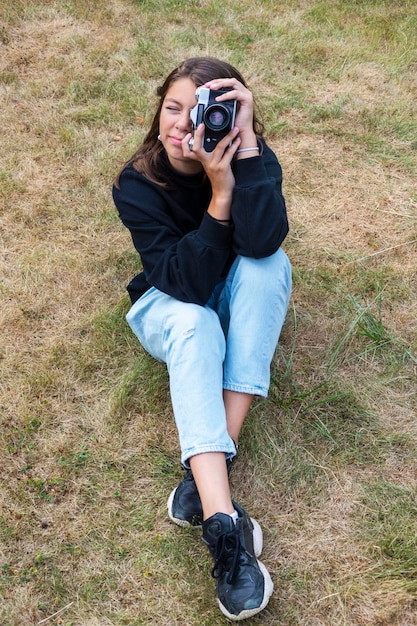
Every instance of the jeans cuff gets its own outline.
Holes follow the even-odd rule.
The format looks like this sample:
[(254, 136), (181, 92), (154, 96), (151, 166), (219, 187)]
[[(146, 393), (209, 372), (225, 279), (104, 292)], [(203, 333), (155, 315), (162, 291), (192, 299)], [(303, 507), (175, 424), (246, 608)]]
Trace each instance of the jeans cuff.
[(223, 389), (256, 396), (267, 397), (268, 395), (269, 387), (248, 385), (245, 385), (233, 383), (223, 382)]
[(198, 454), (208, 453), (215, 452), (221, 452), (225, 453), (227, 459), (231, 459), (236, 456), (237, 450), (236, 445), (232, 439), (230, 445), (221, 445), (211, 444), (203, 446), (196, 446), (196, 447), (183, 452), (181, 456), (181, 463), (186, 469), (190, 469), (190, 465), (188, 460), (192, 457)]

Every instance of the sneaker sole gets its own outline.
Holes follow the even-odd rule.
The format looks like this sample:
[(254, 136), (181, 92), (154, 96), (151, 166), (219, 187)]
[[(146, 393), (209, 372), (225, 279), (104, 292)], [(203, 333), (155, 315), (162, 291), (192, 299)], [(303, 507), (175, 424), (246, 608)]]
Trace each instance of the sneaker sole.
[(263, 533), (261, 528), (258, 522), (254, 518), (250, 518), (253, 525), (253, 543), (254, 553), (257, 558), (261, 555), (263, 547)]
[(274, 586), (272, 580), (268, 571), (262, 562), (258, 561), (258, 564), (264, 578), (264, 594), (262, 602), (260, 606), (252, 609), (243, 610), (237, 615), (230, 614), (227, 610), (222, 604), (218, 598), (217, 600), (218, 604), (221, 611), (226, 617), (232, 621), (238, 621), (242, 620), (247, 619), (255, 615), (264, 609), (267, 605), (272, 594)]

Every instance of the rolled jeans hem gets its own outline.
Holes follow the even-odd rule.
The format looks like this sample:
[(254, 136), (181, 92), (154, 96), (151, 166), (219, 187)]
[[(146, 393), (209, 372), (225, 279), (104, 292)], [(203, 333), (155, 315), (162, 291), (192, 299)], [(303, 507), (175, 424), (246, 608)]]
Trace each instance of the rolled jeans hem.
[(233, 458), (236, 454), (236, 447), (233, 443), (233, 447), (229, 446), (225, 446), (214, 444), (208, 444), (210, 445), (196, 446), (187, 450), (182, 451), (181, 458), (181, 463), (186, 469), (190, 469), (189, 460), (190, 458), (199, 454), (220, 452), (225, 453), (227, 459)]
[(269, 389), (264, 387), (256, 386), (241, 385), (233, 383), (229, 383), (223, 382), (223, 389), (236, 392), (243, 393), (256, 396), (267, 397)]

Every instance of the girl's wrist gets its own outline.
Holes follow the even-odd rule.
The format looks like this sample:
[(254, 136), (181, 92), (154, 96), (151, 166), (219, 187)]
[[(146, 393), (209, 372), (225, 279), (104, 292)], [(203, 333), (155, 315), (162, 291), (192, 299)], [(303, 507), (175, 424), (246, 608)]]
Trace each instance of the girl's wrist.
[(240, 159), (249, 158), (259, 155), (259, 148), (256, 135), (252, 130), (245, 133), (240, 133), (239, 136), (241, 140), (239, 147), (236, 153), (236, 159)]
[(241, 141), (239, 148), (247, 147), (255, 145), (257, 145), (257, 137), (255, 133), (252, 128), (245, 130), (239, 129), (239, 137)]
[(228, 195), (229, 194), (222, 196), (213, 196), (208, 208), (207, 211), (210, 216), (219, 221), (230, 220), (231, 214), (231, 210), (232, 194)]

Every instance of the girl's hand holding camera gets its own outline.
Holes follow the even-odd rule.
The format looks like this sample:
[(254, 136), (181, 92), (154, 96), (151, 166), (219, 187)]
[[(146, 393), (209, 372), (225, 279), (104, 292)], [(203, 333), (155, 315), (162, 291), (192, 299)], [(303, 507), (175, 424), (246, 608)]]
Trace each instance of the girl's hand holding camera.
[[(256, 148), (257, 140), (253, 128), (253, 94), (236, 79), (218, 79), (207, 83), (203, 86), (213, 90), (226, 88), (230, 90), (217, 97), (216, 102), (231, 100), (236, 100), (238, 104), (234, 128), (224, 137), (218, 143), (215, 149), (211, 152), (207, 152), (203, 147), (204, 129), (204, 124), (200, 124), (194, 132), (194, 137), (191, 132), (185, 136), (182, 142), (184, 156), (194, 160), (198, 160), (202, 165), (210, 181), (212, 189), (212, 201), (208, 209), (209, 214), (216, 219), (223, 221), (230, 220), (230, 212), (233, 189), (235, 185), (235, 179), (231, 167), (232, 158), (248, 158), (258, 155), (257, 149), (245, 151), (245, 148)], [(193, 136), (192, 150), (190, 149), (189, 142)], [(243, 152), (237, 153), (242, 148)]]

